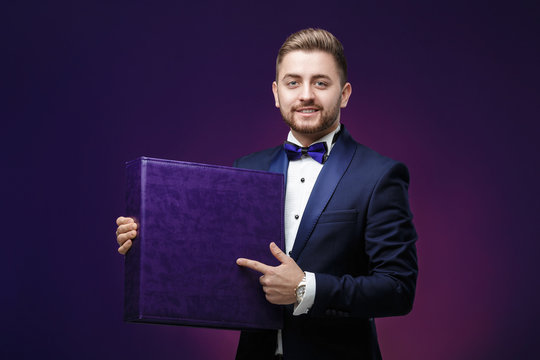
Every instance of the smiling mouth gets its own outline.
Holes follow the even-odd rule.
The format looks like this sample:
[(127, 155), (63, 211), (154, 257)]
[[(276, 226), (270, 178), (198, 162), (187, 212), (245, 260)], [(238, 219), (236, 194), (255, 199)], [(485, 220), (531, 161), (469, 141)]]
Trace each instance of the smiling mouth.
[(306, 114), (308, 114), (313, 113), (319, 111), (319, 109), (313, 108), (306, 108), (302, 109), (298, 109), (294, 111), (301, 113)]

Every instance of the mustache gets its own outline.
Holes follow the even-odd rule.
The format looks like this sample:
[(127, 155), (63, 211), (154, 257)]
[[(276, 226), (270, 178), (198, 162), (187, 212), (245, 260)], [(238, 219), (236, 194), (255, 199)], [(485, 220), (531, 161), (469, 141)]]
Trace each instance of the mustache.
[(321, 110), (322, 108), (323, 107), (315, 103), (315, 101), (311, 100), (310, 101), (304, 102), (300, 104), (296, 105), (291, 108), (292, 111), (295, 111), (301, 108), (310, 107), (316, 108), (317, 110)]

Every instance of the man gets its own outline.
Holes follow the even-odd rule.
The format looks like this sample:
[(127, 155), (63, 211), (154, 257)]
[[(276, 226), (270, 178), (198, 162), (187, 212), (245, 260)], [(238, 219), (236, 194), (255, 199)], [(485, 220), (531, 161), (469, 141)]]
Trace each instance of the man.
[[(305, 29), (291, 35), (280, 48), (276, 64), (276, 79), (272, 85), (276, 105), (290, 128), (288, 140), (284, 145), (249, 155), (236, 161), (234, 166), (284, 173), (286, 182), (285, 217), (285, 253), (272, 243), (269, 249), (282, 264), (274, 267), (248, 259), (238, 258), (237, 264), (261, 272), (260, 283), (270, 303), (285, 305), (284, 326), (281, 331), (244, 331), (241, 335), (236, 359), (339, 359), (381, 359), (372, 317), (404, 315), (412, 309), (417, 273), (415, 242), (416, 236), (408, 203), (408, 170), (403, 164), (382, 156), (354, 141), (340, 122), (340, 109), (346, 107), (353, 88), (347, 81), (347, 67), (341, 43), (329, 32), (318, 29)], [(136, 234), (137, 226), (132, 219), (120, 217), (117, 221), (119, 252), (125, 254)]]

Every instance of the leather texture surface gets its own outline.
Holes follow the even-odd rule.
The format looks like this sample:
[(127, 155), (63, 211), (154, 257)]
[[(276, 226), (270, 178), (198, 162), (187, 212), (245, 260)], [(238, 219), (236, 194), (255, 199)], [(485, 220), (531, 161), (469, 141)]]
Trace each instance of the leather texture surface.
[(283, 327), (282, 308), (268, 303), (259, 284), (259, 273), (237, 266), (235, 261), (239, 257), (252, 258), (273, 266), (279, 264), (269, 251), (268, 244), (273, 241), (283, 249), (283, 215), (284, 183), (283, 174), (142, 157), (126, 164), (127, 180), (127, 215), (135, 218), (139, 225), (139, 233), (125, 259), (125, 321), (160, 323), (232, 329), (275, 329)]

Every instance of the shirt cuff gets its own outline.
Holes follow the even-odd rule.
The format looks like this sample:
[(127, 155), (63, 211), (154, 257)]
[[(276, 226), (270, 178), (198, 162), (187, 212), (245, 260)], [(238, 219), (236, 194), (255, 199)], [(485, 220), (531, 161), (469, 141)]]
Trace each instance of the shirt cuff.
[(294, 305), (294, 309), (293, 314), (295, 316), (304, 314), (308, 313), (314, 302), (316, 290), (316, 281), (315, 274), (310, 272), (305, 272), (306, 278), (306, 290), (303, 298), (300, 303)]

